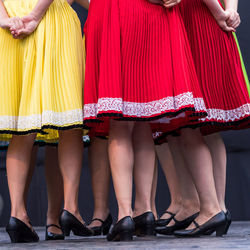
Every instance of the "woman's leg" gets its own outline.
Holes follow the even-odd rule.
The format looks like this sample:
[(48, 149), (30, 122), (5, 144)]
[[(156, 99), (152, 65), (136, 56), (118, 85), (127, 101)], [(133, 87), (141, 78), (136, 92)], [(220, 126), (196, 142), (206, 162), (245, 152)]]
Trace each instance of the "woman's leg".
[[(179, 211), (181, 207), (182, 197), (181, 193), (179, 180), (176, 171), (172, 155), (170, 151), (168, 143), (165, 143), (159, 146), (156, 146), (156, 152), (162, 168), (164, 172), (168, 185), (170, 193), (171, 198), (171, 202), (169, 207), (168, 207), (166, 211), (168, 211), (174, 214), (175, 214)], [(171, 215), (167, 213), (164, 213), (161, 217), (161, 219), (167, 219), (171, 217)]]
[(152, 136), (152, 132), (149, 124), (144, 122), (136, 122), (134, 128), (133, 135), (134, 157), (134, 170), (135, 192), (135, 202), (133, 216), (135, 217), (152, 210), (151, 205), (151, 196), (155, 165), (155, 151), (154, 144)]
[[(108, 149), (108, 140), (98, 138), (94, 137), (96, 138), (91, 138), (91, 144), (89, 148), (89, 163), (91, 175), (93, 195), (94, 197), (94, 209), (93, 218), (98, 218), (104, 221), (107, 217), (109, 213), (109, 199), (110, 177), (111, 173), (109, 164)], [(101, 226), (101, 221), (94, 221), (88, 226), (92, 227)]]
[[(180, 151), (180, 147), (179, 138), (170, 136), (168, 138), (169, 143), (169, 147), (172, 154), (175, 168), (172, 171), (167, 177), (167, 181), (171, 179), (173, 172), (176, 177), (172, 181), (176, 181), (175, 186), (179, 186), (178, 189), (180, 193), (181, 197), (181, 206), (176, 214), (175, 218), (179, 221), (183, 220), (192, 215), (199, 212), (200, 208), (198, 195), (191, 176), (186, 166), (187, 165), (181, 150)], [(173, 220), (167, 225), (170, 226), (176, 223)], [(171, 197), (175, 190), (172, 188), (170, 188)]]
[(60, 131), (60, 135), (58, 149), (58, 154), (59, 164), (62, 175), (63, 180), (64, 198), (64, 209), (68, 211), (74, 215), (77, 219), (83, 223), (79, 210), (78, 205), (78, 199), (80, 179), (82, 166), (83, 150), (82, 129), (73, 129), (71, 130)]
[(220, 206), (223, 211), (226, 212), (225, 198), (226, 180), (226, 166), (227, 162), (226, 151), (225, 145), (222, 138), (219, 133), (217, 134), (210, 135), (204, 137), (206, 143), (211, 153), (213, 165), (213, 171), (217, 195)]
[(21, 220), (25, 223), (30, 226), (29, 220), (26, 209), (25, 194), (26, 188), (27, 190), (26, 184), (28, 181), (29, 175), (31, 154), (33, 146), (34, 140), (36, 136), (35, 134), (24, 136), (13, 136), (8, 149), (6, 162), (8, 183), (10, 195), (11, 205), (11, 216), (17, 218)]
[(29, 189), (30, 183), (31, 183), (35, 168), (36, 164), (38, 148), (40, 147), (37, 146), (33, 146), (32, 152), (31, 155), (30, 165), (27, 181), (25, 185), (25, 189), (24, 196), (25, 203), (27, 206), (27, 201)]
[[(213, 170), (211, 154), (202, 137), (199, 130), (187, 129), (183, 129), (181, 137), (181, 145), (186, 163), (198, 193), (200, 204), (200, 211), (199, 215), (196, 219), (197, 223), (201, 225), (207, 221), (212, 217), (221, 211), (217, 197), (214, 180), (213, 174)], [(189, 227), (193, 228), (195, 226), (193, 224)]]
[(109, 156), (112, 175), (114, 187), (119, 209), (118, 216), (118, 221), (126, 216), (132, 216), (132, 209), (131, 205), (132, 201), (132, 192), (133, 172), (134, 158), (132, 140), (132, 135), (134, 124), (134, 122), (118, 121), (111, 120), (110, 124), (109, 143)]
[[(53, 147), (47, 146), (45, 150), (45, 171), (47, 191), (48, 202), (47, 219), (46, 223), (47, 225), (51, 224), (55, 224), (59, 226), (59, 219), (63, 201), (63, 181), (58, 162), (58, 151), (57, 147)], [(48, 231), (53, 233), (56, 234), (61, 234), (62, 232), (61, 230), (56, 227), (50, 227), (49, 226)]]
[(152, 212), (154, 215), (156, 220), (158, 219), (158, 215), (156, 205), (156, 195), (158, 179), (158, 160), (156, 156), (155, 158), (155, 165), (154, 170), (153, 181), (151, 193), (151, 206)]

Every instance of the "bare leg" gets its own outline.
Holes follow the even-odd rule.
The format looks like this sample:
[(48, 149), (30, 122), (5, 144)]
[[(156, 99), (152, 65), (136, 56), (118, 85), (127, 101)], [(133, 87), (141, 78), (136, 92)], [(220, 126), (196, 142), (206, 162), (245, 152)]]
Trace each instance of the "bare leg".
[[(172, 155), (170, 151), (168, 143), (165, 143), (159, 146), (156, 146), (156, 149), (157, 155), (166, 178), (170, 192), (171, 199), (171, 203), (167, 210), (165, 211), (168, 211), (174, 214), (175, 214), (180, 210), (181, 206), (182, 199), (179, 181), (177, 175)], [(164, 213), (161, 217), (161, 219), (167, 219), (171, 217), (171, 215), (167, 213)]]
[[(47, 225), (51, 224), (55, 224), (59, 226), (59, 219), (63, 201), (63, 181), (58, 162), (58, 149), (55, 147), (46, 147), (45, 156), (45, 171), (47, 190), (48, 203), (47, 218)], [(61, 234), (62, 232), (61, 230), (55, 227), (50, 227), (49, 226), (48, 231), (57, 234)]]
[(226, 166), (227, 162), (226, 151), (225, 145), (219, 133), (217, 134), (210, 135), (204, 137), (206, 143), (211, 153), (213, 164), (213, 171), (217, 195), (220, 206), (223, 211), (226, 212), (225, 199), (226, 179)]
[(59, 141), (58, 152), (59, 164), (63, 179), (64, 193), (64, 209), (68, 211), (74, 215), (77, 219), (83, 223), (83, 221), (79, 212), (78, 203), (78, 199), (80, 179), (82, 166), (83, 150), (82, 129), (73, 129), (71, 130), (60, 131), (60, 137)]
[(31, 158), (29, 171), (27, 181), (25, 187), (24, 198), (26, 206), (27, 204), (27, 200), (29, 189), (30, 184), (32, 180), (32, 176), (33, 176), (36, 164), (37, 156), (38, 146), (33, 146), (32, 152), (31, 154)]
[[(89, 149), (89, 164), (91, 173), (92, 187), (94, 199), (94, 211), (93, 218), (98, 218), (104, 221), (107, 217), (109, 213), (109, 198), (110, 176), (110, 170), (108, 154), (108, 140), (101, 139), (96, 137), (91, 139), (91, 145)], [(92, 227), (101, 226), (101, 221), (94, 221), (88, 226)]]
[(10, 143), (7, 154), (7, 161), (6, 159), (7, 171), (8, 183), (10, 195), (11, 205), (11, 216), (17, 218), (21, 220), (30, 226), (28, 217), (26, 209), (26, 203), (24, 199), (25, 195), (25, 190), (29, 175), (30, 164), (31, 154), (33, 146), (34, 140), (36, 136), (35, 134), (24, 136), (13, 136), (12, 140)]
[(151, 206), (151, 194), (153, 181), (155, 161), (155, 152), (151, 129), (148, 123), (142, 122), (136, 122), (133, 133), (134, 157), (135, 157), (134, 164), (134, 177), (136, 194), (135, 199), (134, 211), (133, 216), (135, 217), (149, 211), (152, 211)]
[[(199, 212), (200, 208), (198, 195), (191, 176), (186, 166), (186, 163), (180, 148), (179, 138), (168, 136), (169, 145), (170, 149), (173, 156), (174, 164), (175, 162), (175, 167), (169, 175), (167, 175), (167, 181), (171, 178), (173, 182), (172, 176), (173, 172), (176, 177), (174, 180), (176, 181), (175, 186), (179, 185), (179, 189), (181, 194), (181, 204), (180, 208), (176, 214), (175, 218), (180, 221), (185, 219), (190, 216), (198, 212)], [(169, 226), (173, 225), (176, 223), (172, 220), (168, 225)], [(174, 188), (170, 188), (170, 192), (171, 194), (175, 192)]]
[(152, 188), (151, 193), (151, 208), (156, 220), (158, 219), (158, 215), (156, 207), (156, 201), (155, 203), (156, 197), (157, 186), (158, 178), (158, 160), (156, 156), (155, 159), (155, 163), (154, 172)]
[[(181, 144), (183, 152), (186, 162), (199, 196), (200, 204), (200, 211), (199, 215), (196, 219), (197, 223), (201, 225), (208, 221), (212, 217), (221, 211), (217, 197), (213, 175), (213, 170), (211, 154), (202, 137), (199, 130), (187, 129), (183, 129), (181, 137)], [(190, 228), (194, 227), (193, 223)]]
[(132, 190), (133, 172), (134, 158), (132, 142), (132, 133), (134, 125), (134, 122), (129, 122), (117, 121), (111, 120), (110, 124), (109, 145), (109, 157), (114, 186), (115, 191), (119, 209), (118, 216), (118, 220), (119, 220), (126, 216), (132, 216), (132, 209), (131, 205), (132, 201)]

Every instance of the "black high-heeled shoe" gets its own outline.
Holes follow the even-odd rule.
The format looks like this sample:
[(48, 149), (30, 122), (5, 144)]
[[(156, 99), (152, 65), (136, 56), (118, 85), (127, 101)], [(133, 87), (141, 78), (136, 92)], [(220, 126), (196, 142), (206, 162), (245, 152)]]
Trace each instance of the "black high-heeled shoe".
[(181, 221), (179, 221), (173, 217), (173, 219), (175, 222), (176, 223), (172, 226), (156, 227), (155, 230), (157, 233), (165, 235), (171, 235), (175, 232), (173, 231), (184, 229), (188, 227), (195, 219), (198, 215), (200, 213), (196, 213)]
[(113, 226), (111, 227), (110, 231), (107, 236), (107, 240), (110, 241), (129, 241), (133, 240), (133, 236), (135, 229), (135, 225), (133, 220), (130, 216), (126, 216), (119, 221)]
[(232, 218), (231, 214), (229, 210), (227, 210), (225, 214), (227, 223), (226, 224), (225, 229), (223, 233), (223, 235), (226, 235), (228, 232), (230, 226), (232, 222)]
[(175, 231), (174, 234), (175, 236), (180, 237), (198, 237), (202, 235), (204, 235), (204, 233), (210, 230), (216, 231), (216, 236), (223, 236), (224, 231), (225, 233), (225, 228), (227, 224), (227, 222), (226, 217), (224, 212), (220, 212), (214, 216), (209, 220), (203, 224), (201, 225), (199, 225), (194, 219), (193, 223), (195, 224), (195, 228), (190, 230), (183, 230)]
[(107, 218), (106, 217), (105, 221), (102, 220), (98, 218), (94, 218), (91, 222), (96, 221), (100, 221), (102, 223), (101, 226), (89, 227), (93, 232), (93, 236), (103, 235), (107, 235), (109, 231), (113, 221), (111, 214), (109, 214)]
[(63, 210), (60, 217), (60, 225), (65, 236), (69, 236), (71, 231), (77, 236), (91, 236), (93, 235), (93, 231), (92, 230), (88, 228), (86, 224), (82, 224), (75, 216), (66, 210)]
[[(223, 233), (223, 235), (226, 235), (227, 234), (232, 221), (231, 214), (229, 210), (227, 210), (225, 214), (226, 218), (226, 222), (225, 229)], [(203, 234), (206, 235), (207, 235), (207, 236), (212, 234), (216, 231), (214, 230), (209, 230)]]
[(167, 226), (170, 222), (175, 216), (177, 214), (172, 213), (168, 211), (166, 211), (162, 214), (166, 214), (166, 213), (170, 215), (170, 217), (166, 219), (161, 219), (155, 220), (155, 227), (160, 227)]
[(24, 222), (14, 217), (11, 217), (7, 226), (6, 227), (6, 232), (8, 233), (12, 243), (23, 243), (38, 242), (39, 240), (39, 238), (36, 232), (25, 224)]
[(139, 216), (133, 218), (135, 225), (135, 235), (140, 237), (147, 236), (155, 236), (156, 234), (154, 229), (155, 227), (155, 218), (153, 213), (151, 212), (147, 212)]
[(58, 234), (50, 232), (48, 230), (49, 227), (55, 227), (61, 230), (62, 230), (62, 228), (55, 224), (48, 224), (50, 225), (46, 225), (45, 239), (46, 241), (51, 240), (64, 240), (65, 238), (64, 234), (62, 233), (63, 234)]

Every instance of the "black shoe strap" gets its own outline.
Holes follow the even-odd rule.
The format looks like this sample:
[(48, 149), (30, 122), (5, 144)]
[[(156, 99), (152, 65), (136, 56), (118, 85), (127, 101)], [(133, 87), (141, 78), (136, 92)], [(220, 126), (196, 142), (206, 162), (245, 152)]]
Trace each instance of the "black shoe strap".
[(46, 225), (47, 230), (49, 227), (55, 227), (61, 230), (62, 230), (61, 227), (55, 224), (48, 224), (50, 225)]
[(98, 221), (102, 223), (103, 225), (104, 221), (98, 218), (94, 218), (94, 220), (93, 218), (91, 222), (96, 221)]

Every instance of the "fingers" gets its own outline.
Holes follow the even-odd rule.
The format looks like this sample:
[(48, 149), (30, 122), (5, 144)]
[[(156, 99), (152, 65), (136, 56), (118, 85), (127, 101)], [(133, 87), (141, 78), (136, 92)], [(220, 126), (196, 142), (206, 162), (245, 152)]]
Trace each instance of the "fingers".
[(232, 27), (228, 26), (226, 22), (222, 25), (221, 26), (221, 27), (224, 31), (229, 32), (235, 32), (236, 30)]
[(227, 21), (227, 25), (233, 27), (235, 29), (240, 25), (241, 21), (240, 17), (238, 14), (233, 17), (230, 17)]
[(163, 3), (164, 7), (169, 8), (173, 7), (181, 2), (181, 0), (163, 0)]

